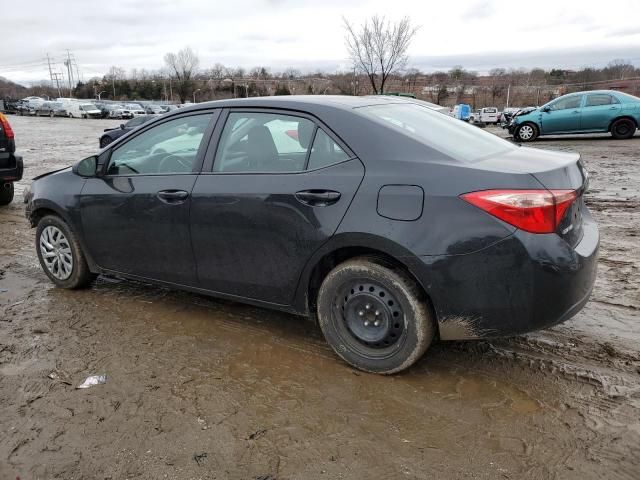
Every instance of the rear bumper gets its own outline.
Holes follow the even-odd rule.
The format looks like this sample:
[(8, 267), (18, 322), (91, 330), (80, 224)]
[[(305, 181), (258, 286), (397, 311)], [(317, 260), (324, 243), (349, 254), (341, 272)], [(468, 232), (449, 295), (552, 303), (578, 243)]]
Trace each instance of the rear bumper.
[(17, 156), (13, 154), (0, 154), (0, 183), (13, 182), (21, 180), (23, 173), (23, 161), (21, 156)]
[(465, 255), (429, 257), (421, 257), (414, 269), (431, 298), (439, 324), (440, 338), (446, 340), (456, 340), (516, 335), (552, 326), (565, 321), (579, 312), (589, 299), (596, 277), (599, 242), (598, 227), (587, 211), (583, 218), (584, 233), (580, 242), (573, 248), (556, 234), (539, 235), (520, 231), (480, 251)]

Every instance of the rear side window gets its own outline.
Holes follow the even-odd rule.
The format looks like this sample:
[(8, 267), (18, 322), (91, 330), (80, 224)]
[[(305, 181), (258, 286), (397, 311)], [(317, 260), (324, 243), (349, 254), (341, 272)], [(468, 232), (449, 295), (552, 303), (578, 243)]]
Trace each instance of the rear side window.
[(509, 150), (517, 148), (512, 144), (465, 122), (416, 104), (385, 104), (358, 108), (354, 110), (395, 130), (419, 141), (432, 148), (441, 152), (450, 157), (463, 162), (471, 162)]
[(317, 131), (309, 158), (308, 169), (310, 170), (320, 168), (347, 160), (351, 157), (327, 134), (320, 128)]
[(315, 127), (315, 123), (306, 118), (283, 114), (250, 112), (233, 112), (229, 115), (222, 133), (216, 154), (213, 171), (238, 173), (243, 172), (298, 172), (304, 170), (309, 146)]
[(587, 94), (586, 106), (595, 106), (606, 105), (617, 104), (619, 103), (617, 99), (611, 95), (607, 94)]

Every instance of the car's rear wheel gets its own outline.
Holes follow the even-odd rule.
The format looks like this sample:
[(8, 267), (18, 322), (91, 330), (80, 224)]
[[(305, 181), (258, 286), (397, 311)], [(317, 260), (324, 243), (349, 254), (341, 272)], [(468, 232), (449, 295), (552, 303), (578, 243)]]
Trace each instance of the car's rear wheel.
[(317, 308), (319, 324), (327, 341), (337, 355), (356, 368), (372, 373), (389, 374), (400, 372), (415, 363), (427, 349), (433, 340), (436, 329), (434, 320), (426, 300), (417, 284), (403, 272), (374, 258), (363, 257), (350, 260), (336, 266), (325, 278), (318, 293)]
[(10, 204), (14, 197), (14, 184), (11, 182), (0, 183), (0, 205), (4, 206)]
[(90, 271), (84, 255), (76, 236), (67, 224), (60, 217), (53, 215), (46, 215), (38, 223), (36, 233), (36, 249), (41, 266), (47, 275), (56, 286), (68, 289), (76, 289), (88, 286), (95, 277)]
[(103, 148), (110, 144), (112, 141), (110, 137), (109, 137), (106, 136), (101, 138), (99, 144), (101, 149), (102, 148)]
[(515, 133), (515, 137), (518, 141), (525, 142), (529, 142), (535, 140), (539, 133), (537, 128), (534, 124), (526, 122), (520, 125), (516, 128)]
[(614, 139), (628, 139), (633, 137), (637, 128), (635, 123), (629, 119), (624, 118), (615, 121), (611, 126), (611, 133)]

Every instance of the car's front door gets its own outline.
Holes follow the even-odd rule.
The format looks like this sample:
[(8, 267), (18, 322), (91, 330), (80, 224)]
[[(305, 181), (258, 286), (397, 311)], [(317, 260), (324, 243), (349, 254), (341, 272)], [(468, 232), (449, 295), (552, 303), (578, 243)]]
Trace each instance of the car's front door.
[(540, 120), (542, 132), (548, 134), (576, 131), (580, 129), (581, 115), (581, 109), (582, 95), (572, 95), (563, 97), (548, 105), (548, 109), (544, 109), (540, 111)]
[(169, 118), (165, 121), (151, 126), (113, 148), (103, 176), (88, 179), (81, 193), (81, 216), (84, 235), (91, 255), (99, 266), (111, 271), (190, 286), (196, 283), (195, 264), (190, 240), (189, 217), (192, 189), (197, 177), (217, 113), (209, 111)]
[(303, 267), (311, 255), (332, 236), (344, 215), (364, 175), (364, 165), (324, 126), (318, 126), (314, 119), (299, 113), (231, 110), (221, 131), (212, 171), (199, 176), (192, 193), (192, 239), (201, 286), (206, 289), (231, 295), (279, 304), (290, 304)]
[(604, 93), (595, 93), (591, 94), (587, 94), (581, 117), (581, 130), (607, 131), (612, 120), (617, 117), (621, 110), (621, 105), (617, 98), (610, 94)]

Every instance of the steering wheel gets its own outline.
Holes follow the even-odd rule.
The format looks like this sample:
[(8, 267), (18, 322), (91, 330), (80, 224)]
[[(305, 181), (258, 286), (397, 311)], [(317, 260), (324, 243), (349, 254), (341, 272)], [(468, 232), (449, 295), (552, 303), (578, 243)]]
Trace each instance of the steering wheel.
[(160, 161), (158, 169), (158, 173), (171, 173), (192, 172), (192, 165), (188, 161), (181, 157), (173, 154), (169, 154)]

